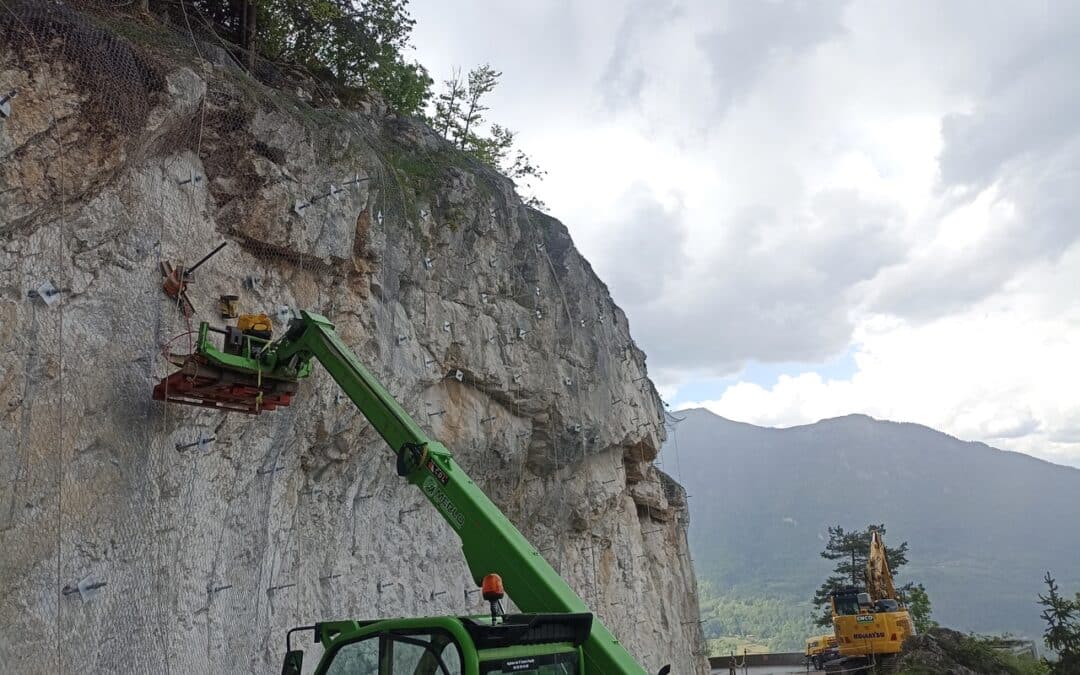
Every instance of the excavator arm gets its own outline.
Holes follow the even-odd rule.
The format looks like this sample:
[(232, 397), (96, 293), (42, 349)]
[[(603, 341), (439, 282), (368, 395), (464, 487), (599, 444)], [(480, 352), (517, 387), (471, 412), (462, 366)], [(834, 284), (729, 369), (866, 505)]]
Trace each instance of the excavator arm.
[(867, 561), (866, 576), (867, 590), (872, 601), (876, 601), (884, 599), (897, 599), (894, 583), (888, 564), (886, 552), (882, 537), (874, 528), (871, 532), (871, 539)]
[[(454, 460), (447, 448), (429, 437), (395, 399), (361, 363), (337, 335), (331, 322), (319, 315), (302, 311), (283, 338), (267, 346), (260, 356), (260, 378), (290, 378), (305, 372), (312, 359), (318, 360), (396, 454), (398, 474), (420, 489), (460, 538), (464, 555), (475, 582), (479, 585), (486, 574), (497, 573), (502, 576), (508, 595), (524, 613), (587, 613), (589, 608)], [(599, 620), (594, 618), (583, 652), (588, 673), (642, 675), (646, 672)]]

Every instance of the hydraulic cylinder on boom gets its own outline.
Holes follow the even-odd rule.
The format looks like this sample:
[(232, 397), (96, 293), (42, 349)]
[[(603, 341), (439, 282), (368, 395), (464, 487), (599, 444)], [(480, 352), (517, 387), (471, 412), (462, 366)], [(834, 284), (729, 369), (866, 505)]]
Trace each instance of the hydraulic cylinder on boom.
[[(370, 675), (494, 675), (506, 673), (645, 675), (645, 671), (559, 575), (454, 460), (449, 450), (426, 433), (344, 344), (327, 318), (303, 311), (280, 339), (271, 341), (259, 335), (201, 325), (193, 353), (171, 359), (182, 368), (155, 386), (154, 399), (254, 413), (291, 403), (298, 381), (310, 374), (313, 359), (320, 363), (396, 454), (397, 474), (420, 490), (459, 537), (467, 566), (493, 608), (489, 616), (326, 622), (291, 630), (283, 673), (300, 673), (303, 651), (291, 649), (292, 632), (311, 630), (325, 651), (315, 673)], [(495, 610), (504, 588), (522, 614), (507, 615)], [(212, 331), (226, 334), (224, 349), (217, 348), (210, 338)], [(415, 653), (413, 662), (401, 655)]]

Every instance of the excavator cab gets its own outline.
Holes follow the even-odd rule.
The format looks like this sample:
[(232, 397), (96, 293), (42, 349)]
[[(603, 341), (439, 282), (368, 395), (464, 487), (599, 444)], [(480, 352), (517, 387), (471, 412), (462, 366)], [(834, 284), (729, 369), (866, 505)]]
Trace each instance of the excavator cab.
[(832, 593), (831, 596), (834, 615), (856, 615), (860, 613), (860, 609), (862, 605), (860, 595), (867, 595), (864, 593), (860, 593), (856, 587), (845, 587)]

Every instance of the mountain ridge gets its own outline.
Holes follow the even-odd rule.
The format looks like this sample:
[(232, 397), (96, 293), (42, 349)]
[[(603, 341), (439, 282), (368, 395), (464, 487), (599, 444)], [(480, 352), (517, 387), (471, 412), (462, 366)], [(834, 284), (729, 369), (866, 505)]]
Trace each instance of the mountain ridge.
[(810, 424), (781, 428), (759, 426), (725, 418), (700, 407), (669, 413), (668, 454), (694, 470), (675, 474), (691, 494), (689, 540), (699, 576), (714, 592), (733, 597), (777, 597), (789, 602), (792, 612), (809, 612), (808, 599), (832, 567), (819, 556), (831, 524), (851, 529), (882, 522), (888, 526), (887, 543), (910, 542), (909, 564), (898, 574), (898, 582), (920, 581), (926, 584), (941, 624), (966, 631), (1009, 632), (1033, 636), (1042, 632), (1036, 602), (1045, 570), (1053, 571), (1064, 588), (1080, 587), (1080, 505), (1080, 470), (977, 441), (966, 441), (921, 424), (883, 420), (860, 414), (829, 418)]
[(766, 426), (733, 419), (718, 414), (704, 407), (699, 407), (680, 409), (668, 412), (672, 416), (677, 416), (683, 414), (705, 414), (724, 422), (735, 425), (741, 425), (756, 429), (776, 431), (787, 431), (811, 427), (825, 423), (851, 419), (864, 419), (872, 422), (920, 428), (959, 442), (975, 446), (980, 446), (990, 450), (1013, 455), (1019, 455), (1025, 458), (1054, 466), (1072, 470), (1080, 473), (1080, 467), (1059, 463), (1019, 451), (996, 447), (983, 441), (976, 441), (966, 440), (948, 433), (920, 423), (887, 419), (880, 419), (864, 413), (852, 413), (831, 417), (822, 418), (814, 422), (799, 424), (785, 427), (777, 426)]

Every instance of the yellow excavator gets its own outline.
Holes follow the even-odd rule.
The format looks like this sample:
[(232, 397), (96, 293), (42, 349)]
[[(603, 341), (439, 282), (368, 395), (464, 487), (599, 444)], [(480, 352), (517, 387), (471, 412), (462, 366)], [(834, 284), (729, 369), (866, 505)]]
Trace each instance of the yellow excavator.
[(805, 657), (806, 665), (812, 665), (815, 670), (820, 670), (824, 667), (824, 663), (839, 657), (838, 645), (834, 634), (830, 633), (829, 634), (817, 635), (807, 638), (806, 643)]
[(884, 543), (880, 533), (872, 528), (865, 578), (866, 586), (865, 592), (854, 586), (845, 587), (831, 593), (832, 621), (840, 657), (825, 664), (827, 672), (843, 672), (860, 665), (887, 665), (896, 660), (906, 638), (915, 633), (910, 615), (898, 597), (888, 565)]

